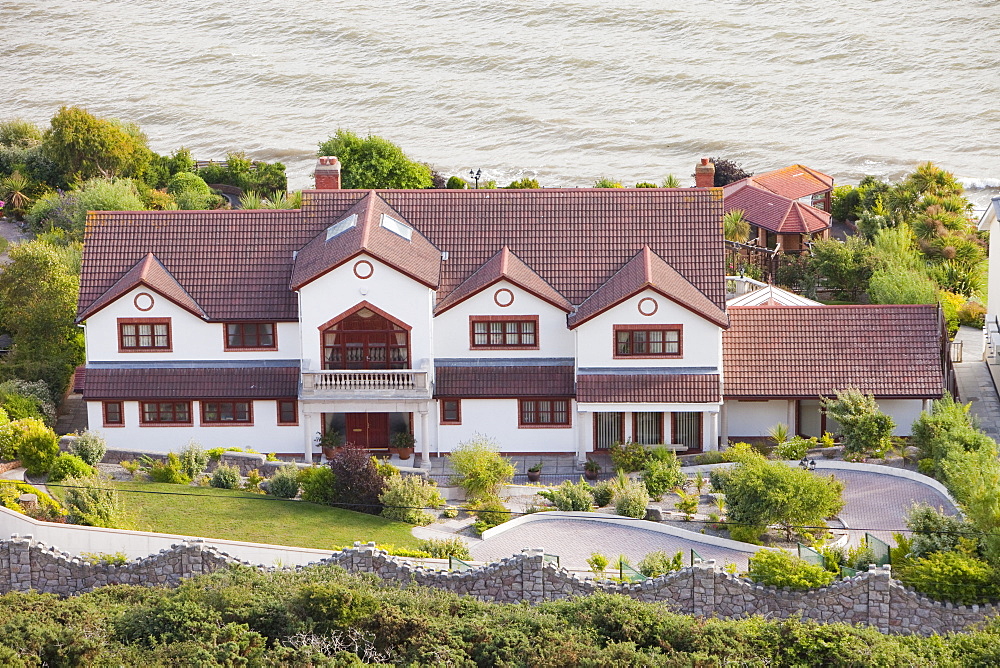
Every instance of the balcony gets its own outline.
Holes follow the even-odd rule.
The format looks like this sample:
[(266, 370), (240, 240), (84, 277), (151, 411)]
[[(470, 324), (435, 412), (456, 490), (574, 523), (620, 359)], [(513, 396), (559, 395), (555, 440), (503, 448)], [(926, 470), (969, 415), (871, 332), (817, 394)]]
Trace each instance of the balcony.
[(388, 399), (430, 399), (430, 391), (427, 371), (413, 370), (325, 370), (302, 372), (302, 398), (352, 399), (357, 398)]

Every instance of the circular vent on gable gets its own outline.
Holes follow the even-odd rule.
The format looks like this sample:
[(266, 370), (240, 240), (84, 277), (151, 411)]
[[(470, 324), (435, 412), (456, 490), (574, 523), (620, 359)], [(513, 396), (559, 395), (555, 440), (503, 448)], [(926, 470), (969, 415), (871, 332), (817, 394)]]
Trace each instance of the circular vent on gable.
[(134, 305), (137, 310), (144, 312), (151, 310), (155, 302), (154, 298), (149, 293), (143, 292), (137, 294), (134, 299)]
[(503, 308), (511, 305), (514, 301), (514, 295), (512, 291), (506, 288), (501, 288), (496, 291), (494, 295), (494, 300), (497, 305)]

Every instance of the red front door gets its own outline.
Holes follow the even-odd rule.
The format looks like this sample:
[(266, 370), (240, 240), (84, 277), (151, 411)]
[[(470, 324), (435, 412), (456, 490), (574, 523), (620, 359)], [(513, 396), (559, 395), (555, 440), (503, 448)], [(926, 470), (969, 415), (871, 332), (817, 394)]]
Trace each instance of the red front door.
[(369, 449), (376, 448), (387, 448), (389, 444), (389, 413), (349, 413), (345, 415), (346, 442)]

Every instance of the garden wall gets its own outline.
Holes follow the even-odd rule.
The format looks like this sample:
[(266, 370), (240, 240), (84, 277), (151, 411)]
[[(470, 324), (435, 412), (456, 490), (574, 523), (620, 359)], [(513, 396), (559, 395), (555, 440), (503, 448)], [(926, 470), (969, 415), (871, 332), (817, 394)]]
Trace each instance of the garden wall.
[[(997, 615), (995, 606), (955, 606), (932, 601), (907, 589), (891, 579), (889, 567), (880, 567), (822, 589), (801, 592), (762, 586), (716, 570), (714, 562), (704, 562), (661, 577), (636, 583), (585, 580), (545, 562), (542, 548), (525, 549), (522, 554), (462, 572), (434, 570), (404, 559), (389, 556), (371, 544), (363, 546), (356, 543), (354, 548), (335, 552), (319, 563), (338, 565), (351, 572), (372, 573), (389, 582), (423, 585), (497, 602), (539, 602), (595, 593), (599, 591), (622, 594), (646, 602), (662, 602), (678, 613), (733, 618), (761, 615), (770, 618), (800, 617), (821, 622), (842, 622), (872, 626), (885, 633), (916, 633), (925, 634), (953, 632)], [(150, 586), (175, 585), (182, 579), (214, 571), (241, 562), (196, 539), (127, 564), (91, 564), (30, 538), (15, 536), (0, 543), (0, 593), (33, 589), (65, 596), (110, 584), (134, 584)]]

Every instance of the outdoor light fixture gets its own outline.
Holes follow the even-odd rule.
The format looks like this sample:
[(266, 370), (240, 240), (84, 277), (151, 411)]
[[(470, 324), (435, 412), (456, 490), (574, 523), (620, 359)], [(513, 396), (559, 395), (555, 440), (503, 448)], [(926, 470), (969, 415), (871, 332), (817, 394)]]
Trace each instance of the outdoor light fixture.
[(808, 464), (808, 470), (813, 471), (816, 469), (816, 461), (814, 460), (810, 460)]
[(475, 188), (478, 189), (478, 183), (481, 177), (481, 169), (477, 169), (474, 173), (470, 168), (470, 178), (473, 178), (475, 181)]

